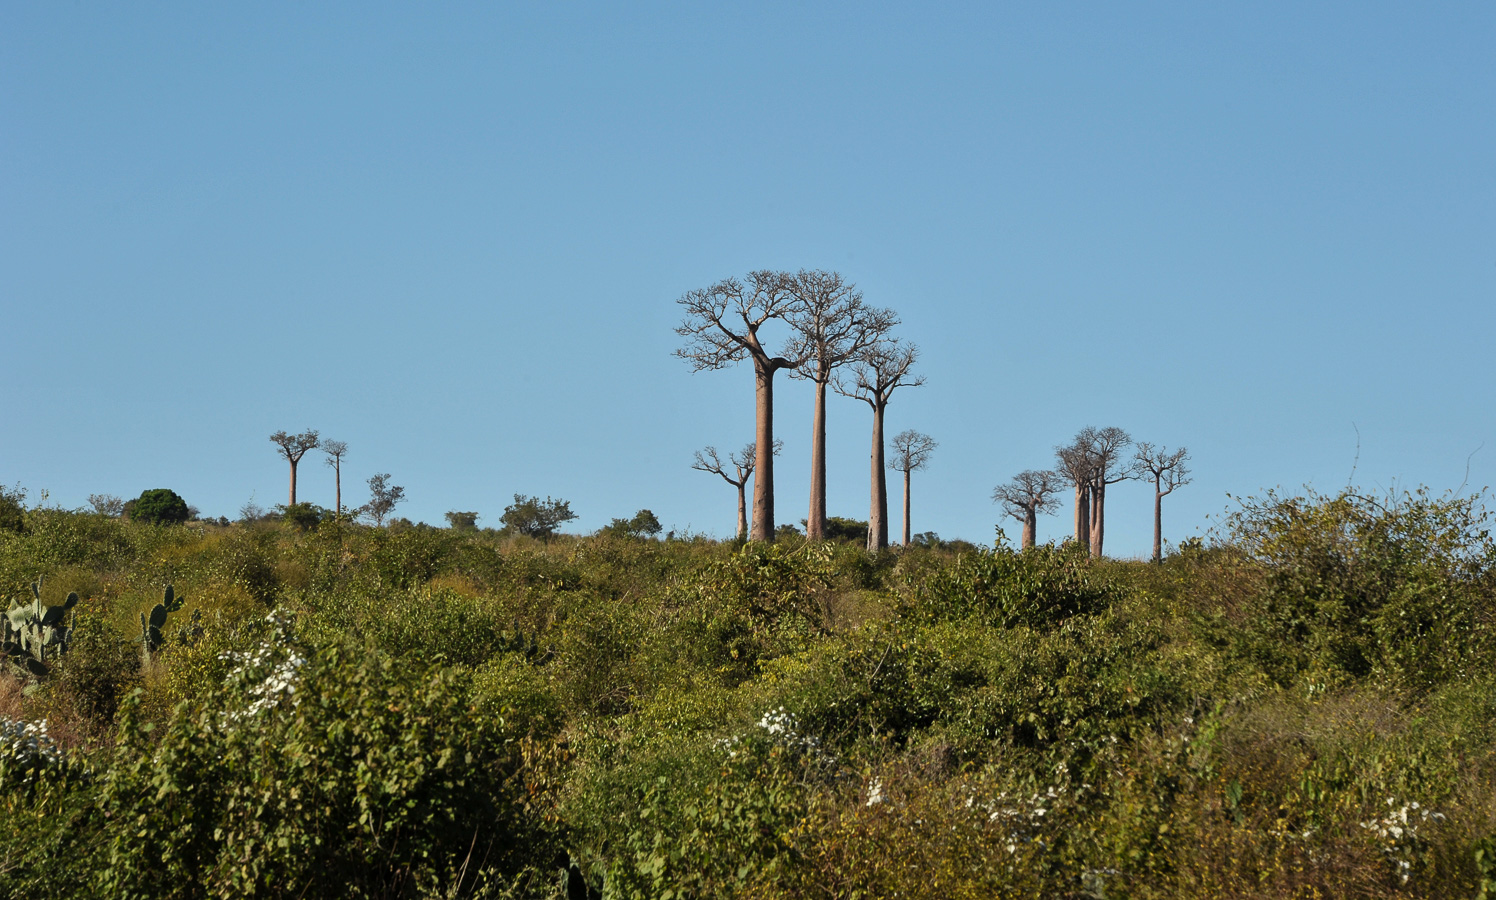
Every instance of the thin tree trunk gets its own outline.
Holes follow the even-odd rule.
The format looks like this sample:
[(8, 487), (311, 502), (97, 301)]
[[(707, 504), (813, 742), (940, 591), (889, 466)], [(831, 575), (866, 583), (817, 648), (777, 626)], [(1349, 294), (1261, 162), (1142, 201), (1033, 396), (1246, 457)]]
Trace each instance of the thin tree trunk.
[(737, 482), (738, 500), (738, 508), (737, 535), (740, 540), (745, 540), (749, 532), (749, 527), (747, 519), (747, 510), (745, 490), (745, 482)]
[(911, 544), (910, 521), (910, 495), (911, 469), (904, 469), (903, 519), (902, 538), (901, 546), (906, 548)]
[(884, 407), (875, 403), (871, 456), (871, 496), (868, 541), (868, 549), (873, 552), (885, 549), (888, 543), (887, 499), (883, 431)]
[(1022, 527), (1021, 540), (1021, 549), (1028, 549), (1034, 546), (1036, 538), (1036, 511), (1032, 508), (1026, 508)]
[(772, 410), (773, 403), (772, 384), (775, 370), (768, 361), (755, 358), (756, 396), (756, 452), (753, 517), (751, 528), (752, 541), (773, 542), (775, 537), (773, 483), (773, 433)]
[(1153, 547), (1153, 563), (1161, 563), (1162, 538), (1161, 531), (1161, 506), (1163, 494), (1156, 483), (1155, 504), (1155, 521)]
[(290, 476), (289, 501), (288, 505), (292, 506), (296, 505), (297, 474), (297, 461), (290, 461)]
[(335, 482), (337, 515), (340, 519), (342, 515), (341, 496), (340, 473), (340, 460), (335, 460)]
[(825, 443), (826, 421), (825, 401), (827, 383), (816, 379), (812, 442), (812, 464), (809, 506), (806, 529), (806, 535), (808, 540), (824, 540), (827, 523), (826, 492), (826, 452)]

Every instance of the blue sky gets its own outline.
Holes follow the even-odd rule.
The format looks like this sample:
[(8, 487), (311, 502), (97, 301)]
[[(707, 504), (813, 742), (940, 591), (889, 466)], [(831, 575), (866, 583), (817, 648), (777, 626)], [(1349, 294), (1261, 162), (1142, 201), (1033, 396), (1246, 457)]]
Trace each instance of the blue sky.
[[(210, 516), (284, 501), (287, 476), (267, 434), (310, 427), (349, 443), (344, 495), (361, 503), (367, 476), (388, 471), (409, 495), (401, 514), (439, 524), (446, 509), (476, 510), (493, 525), (515, 492), (568, 498), (584, 531), (648, 506), (673, 528), (726, 536), (734, 526), (733, 489), (689, 468), (694, 449), (738, 447), (753, 436), (750, 370), (695, 374), (671, 354), (682, 293), (751, 269), (835, 268), (904, 319), (899, 334), (921, 346), (926, 386), (894, 394), (887, 427), (927, 431), (942, 444), (914, 485), (915, 530), (988, 542), (1000, 517), (989, 493), (1019, 470), (1049, 466), (1053, 449), (1085, 425), (1120, 425), (1139, 439), (1190, 448), (1196, 480), (1165, 501), (1169, 538), (1204, 531), (1235, 496), (1304, 485), (1418, 486), (1476, 488), (1496, 480), (1496, 373), (1489, 350), (1496, 321), (1496, 8), (1487, 3), (1029, 4), (10, 4), (0, 6), (0, 313), (8, 343), (0, 362), (0, 479), (77, 507), (90, 495), (172, 487)], [(830, 513), (866, 517), (869, 411), (837, 397), (829, 413)], [(778, 385), (779, 518), (803, 519), (809, 482), (810, 388), (787, 380)], [(1108, 493), (1108, 552), (1126, 556), (1149, 551), (1152, 492), (1127, 483)], [(300, 498), (331, 505), (332, 473), (308, 457)], [(1041, 540), (1066, 532), (1065, 512), (1040, 521)]]

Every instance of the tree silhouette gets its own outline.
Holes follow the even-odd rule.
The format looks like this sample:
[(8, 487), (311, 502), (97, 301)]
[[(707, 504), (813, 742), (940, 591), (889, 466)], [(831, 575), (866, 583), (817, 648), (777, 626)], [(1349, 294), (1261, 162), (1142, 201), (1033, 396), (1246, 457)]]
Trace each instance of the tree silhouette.
[(1075, 494), (1074, 517), (1074, 541), (1080, 545), (1089, 548), (1090, 536), (1090, 510), (1091, 488), (1095, 464), (1092, 454), (1089, 440), (1083, 438), (1084, 432), (1071, 445), (1056, 447), (1056, 474), (1073, 487)]
[(320, 447), (326, 455), (324, 462), (335, 469), (335, 484), (336, 495), (335, 505), (336, 513), (340, 519), (342, 515), (341, 494), (341, 461), (347, 451), (347, 444), (341, 441), (325, 440), (320, 443)]
[(1118, 465), (1121, 450), (1132, 442), (1125, 430), (1116, 427), (1096, 428), (1088, 426), (1080, 431), (1070, 445), (1055, 448), (1058, 473), (1075, 488), (1075, 540), (1088, 548), (1093, 556), (1102, 556), (1104, 540), (1105, 495), (1107, 486), (1133, 477), (1132, 468)]
[(1009, 483), (995, 488), (992, 497), (994, 502), (1001, 503), (1006, 512), (1022, 523), (1021, 550), (1034, 546), (1036, 539), (1036, 521), (1039, 514), (1052, 511), (1059, 506), (1059, 500), (1054, 495), (1062, 485), (1063, 476), (1053, 471), (1026, 470), (1013, 478)]
[[(722, 461), (715, 447), (710, 446), (696, 452), (692, 469), (716, 474), (738, 490), (738, 517), (737, 534), (739, 539), (746, 539), (749, 533), (749, 523), (747, 514), (745, 486), (754, 473), (756, 465), (756, 442), (749, 442), (743, 449), (729, 457), (726, 463)], [(782, 449), (782, 441), (776, 441), (773, 452), (777, 457)], [(728, 474), (729, 466), (733, 471), (733, 475)]]
[(826, 539), (826, 391), (836, 368), (856, 359), (885, 335), (899, 321), (891, 310), (866, 306), (860, 291), (836, 272), (802, 270), (793, 277), (792, 290), (799, 303), (789, 321), (796, 331), (790, 354), (806, 361), (800, 368), (791, 370), (791, 376), (810, 380), (815, 386), (809, 512), (806, 522), (806, 539), (821, 540)]
[(902, 386), (918, 386), (924, 384), (924, 376), (910, 376), (910, 370), (919, 357), (917, 347), (894, 340), (884, 340), (867, 349), (854, 364), (851, 382), (843, 382), (838, 375), (833, 382), (834, 389), (842, 394), (868, 403), (874, 413), (871, 456), (871, 480), (868, 549), (872, 551), (885, 549), (888, 544), (887, 499), (883, 427), (885, 410), (893, 391)]
[(1155, 486), (1153, 562), (1161, 563), (1162, 555), (1161, 507), (1163, 497), (1180, 487), (1190, 482), (1190, 471), (1185, 464), (1189, 457), (1187, 449), (1182, 447), (1171, 453), (1163, 446), (1155, 447), (1149, 443), (1139, 441), (1134, 459), (1134, 467), (1139, 479), (1152, 480)]
[(901, 546), (908, 547), (911, 541), (910, 518), (910, 484), (912, 471), (923, 469), (933, 451), (938, 445), (931, 437), (911, 429), (903, 431), (893, 438), (893, 454), (888, 463), (889, 468), (903, 473), (904, 483), (902, 533)]
[(372, 499), (359, 511), (373, 519), (376, 526), (381, 527), (396, 505), (404, 499), (404, 487), (389, 485), (390, 476), (387, 472), (370, 477), (367, 482)]
[(703, 289), (690, 291), (677, 301), (686, 311), (686, 317), (675, 332), (688, 339), (685, 346), (676, 350), (675, 355), (693, 364), (693, 371), (723, 368), (749, 357), (753, 362), (755, 377), (755, 468), (759, 477), (755, 483), (751, 539), (771, 543), (775, 538), (773, 485), (773, 375), (781, 368), (797, 368), (803, 360), (787, 356), (771, 356), (760, 341), (758, 330), (769, 320), (786, 320), (800, 308), (793, 290), (793, 277), (785, 273), (761, 270), (752, 272), (742, 281), (730, 278)]
[(269, 440), (277, 445), (281, 453), (290, 464), (290, 481), (288, 506), (296, 505), (297, 485), (297, 465), (305, 453), (319, 445), (318, 431), (310, 429), (300, 434), (289, 434), (284, 431), (278, 431), (269, 436)]

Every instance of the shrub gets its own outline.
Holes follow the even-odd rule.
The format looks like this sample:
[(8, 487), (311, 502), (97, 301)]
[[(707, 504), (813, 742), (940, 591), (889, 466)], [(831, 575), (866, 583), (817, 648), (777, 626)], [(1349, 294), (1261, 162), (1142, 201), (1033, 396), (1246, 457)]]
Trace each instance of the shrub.
[(125, 514), (133, 521), (164, 525), (179, 524), (187, 521), (189, 517), (189, 507), (183, 499), (170, 489), (150, 489), (145, 491), (137, 498), (126, 505)]
[(560, 525), (578, 517), (570, 509), (569, 502), (548, 497), (544, 500), (515, 493), (514, 502), (506, 508), (501, 518), (503, 525), (514, 532), (536, 538), (548, 540)]
[(952, 564), (937, 566), (921, 580), (910, 577), (905, 600), (911, 614), (920, 620), (968, 619), (999, 627), (1049, 628), (1072, 616), (1099, 612), (1124, 595), (1125, 591), (1104, 567), (1094, 562), (1084, 548), (1068, 543), (1057, 548), (1052, 545), (1041, 545), (1018, 552), (1004, 547), (961, 554)]
[(26, 524), (24, 501), (26, 496), (26, 491), (18, 486), (9, 488), (0, 483), (0, 532), (8, 532), (19, 533), (25, 530)]

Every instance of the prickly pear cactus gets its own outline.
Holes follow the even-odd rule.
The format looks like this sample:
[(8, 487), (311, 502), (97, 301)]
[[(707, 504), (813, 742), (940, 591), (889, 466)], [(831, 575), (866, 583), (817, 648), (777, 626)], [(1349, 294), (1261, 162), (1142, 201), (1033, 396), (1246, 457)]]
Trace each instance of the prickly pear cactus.
[(70, 593), (62, 605), (46, 605), (41, 598), (42, 579), (38, 578), (32, 585), (33, 600), (29, 604), (13, 600), (5, 615), (3, 624), (4, 636), (0, 643), (0, 654), (14, 667), (34, 677), (44, 678), (50, 670), (48, 662), (67, 652), (73, 629), (67, 623), (67, 614), (80, 600), (76, 593)]
[(165, 588), (163, 601), (154, 606), (149, 614), (141, 613), (142, 637), (142, 650), (146, 663), (150, 662), (151, 656), (165, 643), (162, 629), (166, 626), (167, 615), (180, 609), (186, 599), (175, 594), (173, 586), (168, 584)]

